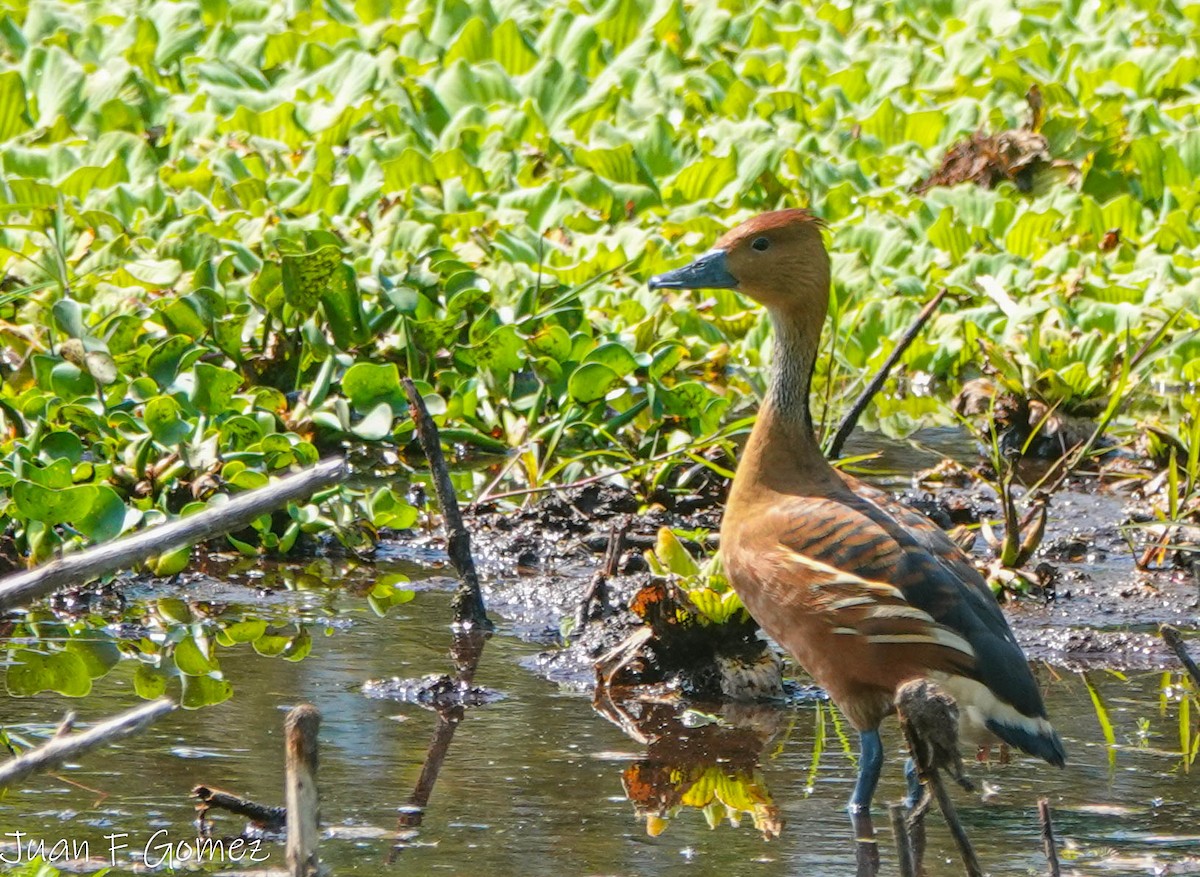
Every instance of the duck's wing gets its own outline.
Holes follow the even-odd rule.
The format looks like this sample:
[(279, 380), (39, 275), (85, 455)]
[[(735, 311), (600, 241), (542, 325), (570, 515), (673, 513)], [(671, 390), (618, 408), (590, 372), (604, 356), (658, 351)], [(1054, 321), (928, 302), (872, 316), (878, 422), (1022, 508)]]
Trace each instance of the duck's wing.
[(952, 692), (965, 708), (978, 709), (982, 722), (1004, 740), (1058, 765), (1066, 759), (1061, 743), (1047, 721), (1044, 704), (1025, 657), (988, 586), (963, 552), (929, 520), (899, 504), (879, 490), (848, 480), (847, 489), (825, 497), (789, 497), (774, 512), (783, 515), (780, 542), (798, 564), (811, 566), (810, 578), (825, 569), (829, 584), (822, 603), (825, 610), (837, 613), (832, 623), (871, 642), (940, 643), (945, 657), (935, 669), (944, 671), (946, 663), (953, 663), (958, 690)]

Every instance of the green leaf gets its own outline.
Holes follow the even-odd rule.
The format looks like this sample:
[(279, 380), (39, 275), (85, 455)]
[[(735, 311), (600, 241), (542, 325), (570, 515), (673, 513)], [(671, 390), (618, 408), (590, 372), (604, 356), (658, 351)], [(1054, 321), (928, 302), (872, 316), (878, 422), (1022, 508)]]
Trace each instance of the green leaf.
[(197, 709), (221, 703), (230, 698), (233, 692), (232, 685), (226, 680), (209, 676), (186, 676), (182, 677), (182, 685), (181, 704), (184, 709)]
[(154, 440), (167, 447), (174, 447), (187, 440), (195, 427), (193, 423), (187, 418), (180, 404), (171, 396), (157, 396), (146, 403), (143, 415), (144, 421)]
[(596, 362), (584, 363), (572, 372), (568, 381), (568, 391), (575, 400), (584, 403), (591, 403), (604, 398), (608, 392), (621, 383), (621, 376), (607, 365)]
[(154, 576), (167, 577), (179, 574), (186, 569), (191, 559), (191, 546), (186, 545), (167, 552), (147, 558), (146, 566)]
[(260, 619), (247, 619), (229, 625), (221, 629), (218, 635), (219, 641), (224, 645), (233, 645), (239, 643), (252, 643), (264, 634), (267, 628), (267, 622)]
[(330, 275), (321, 296), (322, 307), (335, 343), (342, 350), (349, 350), (368, 341), (370, 336), (363, 313), (363, 307), (355, 273), (351, 265), (340, 264)]
[(32, 129), (33, 125), (29, 117), (25, 86), (20, 73), (14, 70), (10, 70), (0, 73), (0, 143), (12, 140), (18, 136)]
[(176, 644), (173, 655), (176, 666), (183, 674), (193, 676), (206, 676), (218, 670), (218, 665), (212, 660), (208, 656), (192, 636), (188, 636)]
[(335, 273), (343, 262), (340, 246), (329, 244), (304, 253), (282, 255), (282, 285), (287, 303), (301, 313), (312, 312), (318, 305)]
[(400, 381), (399, 370), (394, 363), (379, 364), (367, 362), (357, 362), (348, 369), (342, 379), (342, 392), (351, 403), (355, 409), (361, 412), (369, 412), (382, 403), (387, 403), (396, 414), (406, 409), (406, 398)]
[(378, 441), (390, 436), (394, 417), (391, 405), (385, 402), (381, 402), (372, 409), (356, 424), (352, 426), (351, 431), (360, 438), (369, 441)]
[(92, 678), (89, 674), (87, 664), (78, 654), (68, 651), (43, 653), (27, 649), (16, 649), (10, 653), (10, 663), (6, 671), (6, 684), (9, 694), (16, 697), (32, 696), (45, 691), (55, 692), (70, 697), (83, 697), (90, 693), (92, 686)]
[(13, 487), (13, 496), (19, 514), (26, 520), (39, 521), (47, 525), (70, 524), (88, 537), (97, 542), (115, 538), (123, 529), (125, 518), (125, 506), (115, 491), (105, 485), (79, 485), (67, 488), (50, 489), (29, 481), (17, 481)]
[(115, 643), (111, 640), (101, 635), (93, 639), (86, 639), (74, 637), (68, 641), (65, 647), (66, 651), (76, 655), (81, 659), (90, 678), (95, 679), (104, 677), (114, 667), (121, 661), (121, 654)]
[(667, 571), (677, 575), (685, 577), (699, 575), (700, 571), (698, 564), (669, 527), (661, 527), (657, 534), (654, 552)]
[(606, 366), (620, 377), (624, 377), (634, 372), (638, 365), (633, 355), (624, 345), (614, 342), (602, 345), (589, 352), (583, 361), (587, 363), (600, 363)]
[(693, 162), (681, 171), (667, 188), (667, 197), (676, 203), (691, 203), (714, 199), (731, 183), (738, 177), (739, 166), (736, 154), (731, 150), (728, 155), (722, 157), (706, 156)]
[(51, 372), (51, 386), (55, 393), (67, 400), (72, 400), (93, 395), (97, 389), (93, 379), (89, 374), (70, 362), (61, 362), (54, 366)]
[(517, 25), (512, 19), (506, 19), (491, 33), (492, 56), (509, 74), (520, 75), (528, 72), (538, 63), (538, 56)]
[(411, 602), (416, 596), (414, 591), (395, 587), (399, 583), (408, 583), (408, 578), (402, 575), (394, 574), (382, 578), (377, 581), (368, 595), (368, 602), (374, 612), (381, 617), (385, 616), (391, 608)]
[(386, 527), (399, 530), (406, 530), (415, 525), (419, 516), (417, 509), (389, 488), (382, 488), (372, 496), (370, 504), (372, 524), (379, 528)]
[(234, 393), (239, 389), (242, 383), (242, 377), (236, 372), (229, 369), (201, 362), (194, 367), (195, 378), (190, 401), (201, 413), (211, 416), (221, 414), (229, 410)]
[(945, 208), (940, 213), (937, 220), (927, 231), (927, 236), (932, 244), (948, 254), (952, 263), (958, 263), (965, 257), (971, 246), (972, 242), (969, 234), (960, 223), (956, 222), (952, 208)]
[(148, 700), (156, 699), (165, 693), (169, 677), (168, 674), (146, 663), (139, 663), (134, 673), (134, 686), (136, 694), (141, 698)]

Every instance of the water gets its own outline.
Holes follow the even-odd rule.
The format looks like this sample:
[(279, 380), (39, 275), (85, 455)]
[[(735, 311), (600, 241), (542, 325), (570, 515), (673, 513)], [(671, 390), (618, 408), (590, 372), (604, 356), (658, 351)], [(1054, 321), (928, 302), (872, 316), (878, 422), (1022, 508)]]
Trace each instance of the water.
[[(398, 832), (398, 818), (416, 785), (439, 718), (420, 706), (365, 698), (357, 689), (367, 679), (449, 672), (448, 594), (427, 590), (381, 619), (353, 595), (295, 595), (288, 609), (313, 617), (314, 652), (299, 663), (261, 657), (244, 645), (220, 651), (222, 668), (235, 687), (232, 700), (200, 711), (174, 713), (141, 735), (48, 776), (35, 777), (0, 801), (0, 835), (20, 831), (35, 839), (89, 841), (93, 858), (108, 859), (107, 834), (128, 833), (119, 861), (123, 872), (146, 845), (195, 837), (191, 788), (199, 782), (272, 804), (282, 803), (282, 722), (286, 708), (307, 699), (322, 711), (320, 786), (326, 830), (321, 857), (338, 874), (706, 875), (852, 874), (855, 859), (844, 811), (855, 770), (835, 733), (833, 710), (818, 701), (738, 717), (724, 728), (695, 713), (647, 747), (598, 714), (587, 695), (561, 690), (520, 665), (540, 647), (499, 631), (487, 644), (474, 682), (504, 692), (500, 702), (467, 710), (453, 738), (419, 828)], [(1044, 873), (1036, 816), (1036, 798), (1048, 797), (1055, 810), (1066, 874), (1147, 874), (1200, 853), (1200, 833), (1194, 821), (1200, 790), (1179, 759), (1178, 705), (1159, 711), (1159, 672), (1139, 673), (1126, 680), (1100, 670), (1090, 674), (1108, 708), (1118, 746), (1110, 750), (1081, 676), (1041, 668), (1049, 709), (1068, 746), (1072, 763), (1062, 772), (1022, 757), (1005, 766), (968, 765), (988, 796), (956, 792), (962, 819), (991, 874)], [(27, 737), (49, 734), (66, 709), (75, 709), (82, 724), (135, 705), (131, 661), (123, 661), (82, 701), (51, 695), (5, 700), (4, 727)], [(657, 778), (683, 783), (700, 776), (734, 803), (769, 796), (783, 826), (779, 837), (766, 841), (749, 813), (711, 829), (699, 808), (681, 805), (652, 837), (626, 794), (627, 784), (641, 801), (679, 801)], [(926, 863), (930, 875), (962, 873), (948, 835), (934, 818)], [(896, 800), (904, 792), (896, 728), (888, 723), (889, 758), (876, 801)], [(883, 874), (898, 873), (883, 812), (877, 817)], [(218, 835), (237, 833), (242, 823), (229, 815), (214, 815)], [(267, 866), (283, 867), (282, 845), (267, 843)], [(823, 750), (814, 770), (814, 744), (824, 724)], [(697, 784), (684, 800), (710, 798)], [(326, 637), (321, 618), (338, 620)], [(17, 854), (10, 846), (0, 851), (10, 862)], [(151, 862), (164, 855), (151, 846)]]

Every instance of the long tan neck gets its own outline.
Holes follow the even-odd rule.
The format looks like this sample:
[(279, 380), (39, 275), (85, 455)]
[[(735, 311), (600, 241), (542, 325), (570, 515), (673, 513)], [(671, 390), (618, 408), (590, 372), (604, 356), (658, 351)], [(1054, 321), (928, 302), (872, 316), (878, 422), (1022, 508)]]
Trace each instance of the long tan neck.
[(775, 347), (770, 386), (739, 464), (730, 498), (730, 504), (766, 502), (771, 494), (810, 495), (839, 484), (840, 480), (825, 458), (815, 437), (809, 405), (809, 392), (816, 351), (819, 345), (820, 324), (813, 325), (812, 320), (794, 320), (773, 312), (771, 316), (775, 332)]

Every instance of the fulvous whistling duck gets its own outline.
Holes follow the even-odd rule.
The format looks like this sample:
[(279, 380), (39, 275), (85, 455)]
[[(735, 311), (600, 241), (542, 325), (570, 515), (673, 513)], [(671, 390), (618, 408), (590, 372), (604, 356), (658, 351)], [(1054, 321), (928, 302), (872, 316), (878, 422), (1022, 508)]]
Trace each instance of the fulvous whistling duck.
[(958, 701), (960, 734), (966, 742), (981, 744), (999, 739), (1061, 767), (1065, 762), (1065, 748), (1051, 724), (1025, 657), (988, 586), (965, 554), (933, 523), (883, 492), (835, 470), (824, 457), (815, 436), (809, 405), (810, 383), (830, 294), (830, 265), (819, 222), (808, 210), (788, 209), (759, 215), (736, 227), (690, 265), (650, 279), (652, 289), (734, 288), (766, 307), (774, 329), (776, 347), (768, 391), (736, 471), (721, 527), (721, 550), (728, 579), (755, 620), (821, 685), (861, 735), (859, 774), (850, 803), (851, 812), (868, 813), (883, 762), (879, 723), (893, 711), (896, 688), (915, 678), (931, 678)]

